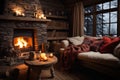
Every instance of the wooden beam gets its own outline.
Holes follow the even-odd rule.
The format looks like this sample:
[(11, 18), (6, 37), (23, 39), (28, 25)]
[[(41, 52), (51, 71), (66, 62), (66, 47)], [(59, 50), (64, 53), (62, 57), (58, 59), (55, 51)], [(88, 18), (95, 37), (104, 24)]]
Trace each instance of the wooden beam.
[(88, 6), (90, 6), (96, 4), (102, 3), (110, 1), (113, 1), (111, 0), (82, 0), (85, 7)]
[(32, 21), (43, 22), (47, 22), (52, 20), (46, 19), (40, 19), (27, 17), (20, 17), (8, 16), (0, 15), (0, 20), (9, 20), (22, 21)]

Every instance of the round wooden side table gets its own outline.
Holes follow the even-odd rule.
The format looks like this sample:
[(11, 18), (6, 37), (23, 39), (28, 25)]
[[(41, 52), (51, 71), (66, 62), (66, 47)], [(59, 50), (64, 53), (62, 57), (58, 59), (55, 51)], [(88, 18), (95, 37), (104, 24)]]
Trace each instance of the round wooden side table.
[(25, 63), (28, 67), (27, 74), (27, 80), (30, 80), (30, 71), (31, 69), (38, 74), (37, 80), (42, 80), (40, 78), (41, 70), (48, 69), (50, 69), (51, 77), (54, 77), (54, 70), (53, 66), (56, 62), (57, 63), (58, 60), (56, 56), (53, 56), (51, 59), (49, 56), (47, 61), (33, 60), (26, 60)]

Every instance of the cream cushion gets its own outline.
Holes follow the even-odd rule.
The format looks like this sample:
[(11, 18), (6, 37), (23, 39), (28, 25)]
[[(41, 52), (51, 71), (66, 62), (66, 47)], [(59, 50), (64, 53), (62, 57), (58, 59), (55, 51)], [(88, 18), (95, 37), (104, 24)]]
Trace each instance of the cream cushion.
[(89, 62), (98, 63), (96, 64), (101, 64), (112, 67), (119, 67), (120, 69), (120, 63), (119, 58), (116, 57), (112, 54), (108, 53), (104, 53), (89, 51), (91, 52), (87, 52), (79, 53), (78, 55), (78, 59), (81, 60)]
[(69, 41), (67, 40), (62, 40), (61, 43), (61, 47), (65, 48), (69, 45)]
[(84, 40), (84, 36), (80, 37), (81, 36), (77, 36), (75, 37), (71, 37), (67, 39), (74, 45), (78, 45), (82, 44)]
[(119, 58), (120, 58), (120, 43), (115, 47), (114, 51), (114, 55)]

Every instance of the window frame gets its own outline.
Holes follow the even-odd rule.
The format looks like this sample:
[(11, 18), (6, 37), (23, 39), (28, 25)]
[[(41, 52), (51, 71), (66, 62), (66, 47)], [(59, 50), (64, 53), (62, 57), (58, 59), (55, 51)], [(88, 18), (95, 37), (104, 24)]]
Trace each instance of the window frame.
[[(119, 2), (120, 2), (119, 0), (117, 0), (117, 7), (111, 8), (111, 1), (107, 1), (109, 2), (109, 9), (103, 9), (103, 5), (104, 3), (95, 4), (91, 6), (87, 6), (86, 9), (87, 7), (91, 7), (94, 9), (89, 13), (85, 13), (85, 17), (91, 15), (93, 15), (93, 29), (92, 27), (93, 31), (92, 29), (93, 33), (92, 31), (92, 36), (97, 36), (97, 22), (96, 17), (98, 14), (102, 14), (102, 19), (103, 21), (103, 14), (105, 13), (109, 13), (109, 23), (108, 21), (109, 27), (109, 33), (107, 34), (106, 35), (111, 35), (110, 30), (110, 25), (113, 23), (117, 23), (117, 30), (117, 34), (112, 34), (115, 35), (120, 35), (120, 32), (118, 32), (119, 30), (118, 29), (120, 29), (119, 27), (119, 23), (118, 23), (120, 20), (120, 13), (119, 15), (120, 11), (120, 6)], [(112, 22), (110, 21), (111, 17), (111, 12), (117, 12), (117, 21), (116, 22)], [(101, 4), (102, 4), (102, 9), (101, 10), (97, 10), (96, 7), (97, 5)], [(103, 24), (105, 23), (102, 22), (102, 34), (100, 35), (104, 35), (106, 34), (103, 34)], [(106, 3), (106, 2), (105, 1), (105, 3)], [(87, 34), (86, 33), (86, 35), (87, 35)]]

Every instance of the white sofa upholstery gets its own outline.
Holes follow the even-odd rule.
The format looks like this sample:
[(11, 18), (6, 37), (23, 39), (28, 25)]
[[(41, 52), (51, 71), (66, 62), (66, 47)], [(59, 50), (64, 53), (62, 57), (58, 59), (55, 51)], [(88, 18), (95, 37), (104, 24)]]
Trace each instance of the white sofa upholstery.
[(87, 52), (79, 53), (78, 55), (78, 59), (81, 60), (88, 61), (101, 64), (102, 65), (104, 65), (115, 68), (120, 68), (120, 60), (118, 58), (113, 55), (109, 53), (101, 54), (100, 52), (96, 52), (90, 51), (91, 52)]
[[(115, 56), (111, 53), (103, 53), (91, 51), (88, 52), (78, 53), (77, 59), (78, 57), (79, 63), (80, 65), (94, 70), (101, 72), (114, 77), (119, 77), (120, 75), (120, 58), (119, 58)], [(63, 51), (65, 47), (66, 49), (66, 44), (69, 45), (67, 40), (65, 41), (65, 40), (60, 42), (62, 42), (62, 47)], [(66, 42), (68, 43), (65, 43)]]
[(92, 52), (88, 52), (80, 53), (78, 55), (78, 60), (80, 61), (80, 65), (84, 66), (88, 68), (94, 69), (95, 70), (106, 74), (111, 76), (116, 77), (120, 76), (120, 59), (116, 57), (112, 54), (108, 53), (102, 54), (100, 52), (96, 52), (90, 51)]

